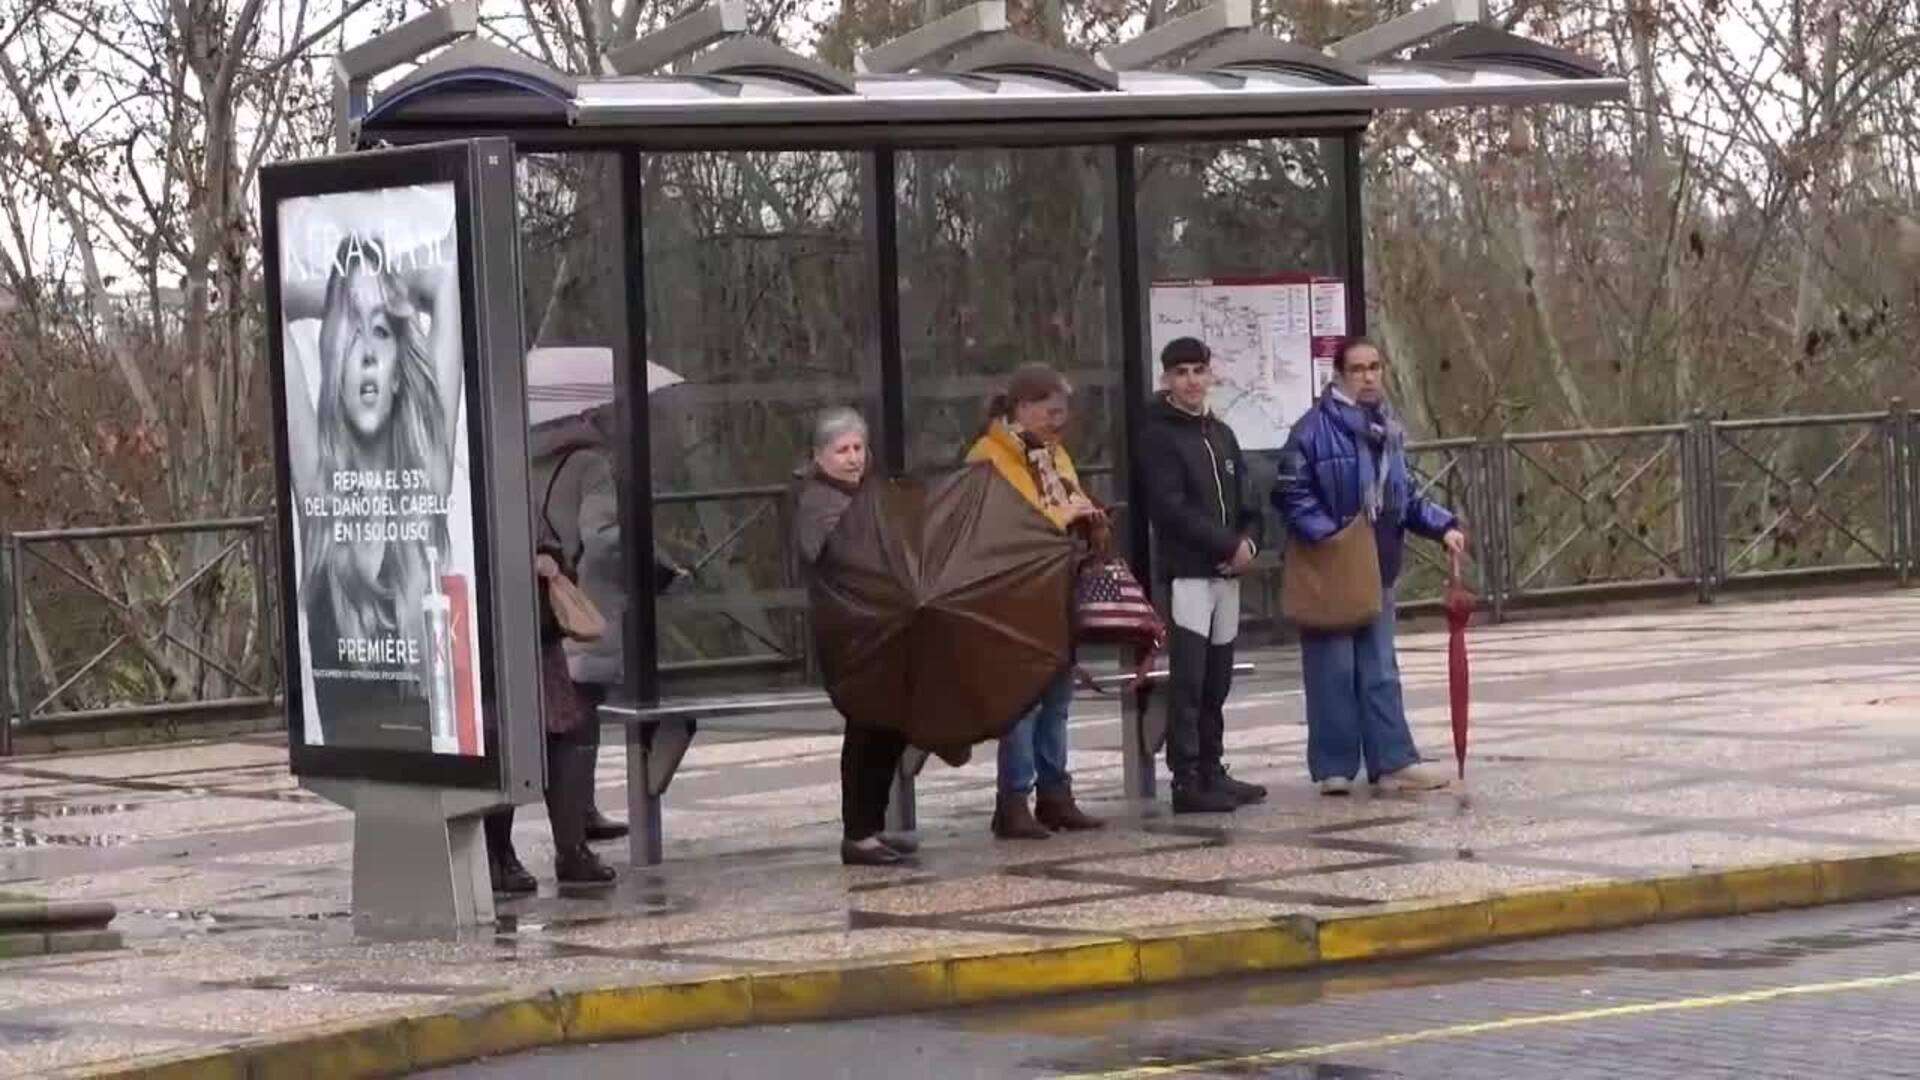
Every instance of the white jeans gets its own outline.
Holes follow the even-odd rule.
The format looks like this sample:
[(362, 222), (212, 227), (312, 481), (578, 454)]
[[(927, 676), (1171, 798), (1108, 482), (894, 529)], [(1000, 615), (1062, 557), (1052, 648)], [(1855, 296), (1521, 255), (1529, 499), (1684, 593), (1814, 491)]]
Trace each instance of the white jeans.
[(1239, 579), (1205, 578), (1182, 578), (1171, 581), (1171, 619), (1177, 628), (1205, 637), (1210, 645), (1218, 646), (1231, 644), (1236, 640), (1240, 619), (1241, 583)]

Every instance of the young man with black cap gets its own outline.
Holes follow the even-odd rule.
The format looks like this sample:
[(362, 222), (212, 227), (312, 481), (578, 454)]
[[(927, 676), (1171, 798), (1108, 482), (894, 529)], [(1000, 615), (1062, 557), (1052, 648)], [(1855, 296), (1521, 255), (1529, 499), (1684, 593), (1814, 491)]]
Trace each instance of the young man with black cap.
[(1240, 576), (1251, 566), (1261, 538), (1262, 520), (1257, 504), (1243, 497), (1246, 463), (1233, 431), (1210, 412), (1206, 401), (1214, 383), (1210, 349), (1198, 339), (1183, 337), (1170, 342), (1161, 353), (1163, 391), (1152, 404), (1137, 445), (1136, 464), (1145, 490), (1148, 516), (1157, 534), (1157, 576), (1167, 582), (1173, 628), (1167, 757), (1172, 776), (1174, 813), (1225, 812), (1266, 798), (1266, 788), (1231, 778), (1224, 763), (1224, 705), (1230, 691), (1240, 607)]

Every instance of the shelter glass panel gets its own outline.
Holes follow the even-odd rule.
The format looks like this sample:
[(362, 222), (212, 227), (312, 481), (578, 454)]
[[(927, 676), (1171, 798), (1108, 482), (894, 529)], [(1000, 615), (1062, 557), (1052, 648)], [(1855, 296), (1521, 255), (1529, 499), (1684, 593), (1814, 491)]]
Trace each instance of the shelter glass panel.
[(958, 462), (982, 426), (986, 402), (1017, 366), (1038, 360), (1063, 372), (1075, 387), (1073, 426), (1067, 444), (1097, 494), (1111, 499), (1107, 474), (1120, 450), (1119, 371), (1109, 351), (1103, 184), (1104, 150), (1093, 148), (1040, 149), (902, 153), (898, 159), (897, 184), (903, 366), (906, 377), (907, 468), (913, 470), (937, 468)]
[(651, 394), (654, 525), (659, 553), (693, 573), (660, 599), (658, 649), (663, 674), (681, 685), (698, 675), (723, 675), (736, 684), (748, 672), (796, 678), (805, 675), (809, 645), (805, 596), (791, 549), (790, 488), (795, 468), (807, 458), (812, 420), (824, 406), (860, 403), (866, 328), (859, 158), (847, 153), (650, 154), (642, 165), (646, 324), (650, 379), (679, 382)]
[[(1344, 291), (1326, 287), (1344, 279), (1349, 224), (1341, 207), (1338, 177), (1340, 140), (1267, 139), (1227, 142), (1156, 144), (1138, 150), (1139, 228), (1148, 321), (1149, 382), (1158, 383), (1158, 351), (1171, 336), (1203, 337), (1212, 349), (1218, 379), (1212, 406), (1235, 430), (1249, 457), (1248, 494), (1266, 514), (1266, 550), (1248, 584), (1243, 619), (1277, 626), (1278, 581), (1276, 557), (1285, 535), (1268, 499), (1277, 470), (1278, 450), (1292, 424), (1312, 400), (1314, 355), (1325, 355), (1331, 335), (1345, 333)], [(1178, 287), (1181, 282), (1213, 282), (1218, 288)]]

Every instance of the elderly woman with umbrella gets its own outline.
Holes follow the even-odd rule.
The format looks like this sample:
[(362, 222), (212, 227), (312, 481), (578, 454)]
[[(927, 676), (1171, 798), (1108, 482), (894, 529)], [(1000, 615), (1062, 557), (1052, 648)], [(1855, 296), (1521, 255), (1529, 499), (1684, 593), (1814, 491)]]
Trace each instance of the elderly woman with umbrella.
[[(825, 410), (814, 422), (811, 460), (799, 471), (795, 518), (795, 541), (801, 561), (810, 575), (816, 573), (827, 544), (858, 492), (868, 469), (868, 427), (858, 412), (847, 407)], [(843, 740), (841, 766), (843, 835), (841, 859), (845, 865), (886, 866), (908, 862), (918, 843), (904, 836), (885, 836), (882, 832), (893, 780), (908, 742), (900, 731), (848, 723)]]
[[(1422, 766), (1405, 713), (1394, 642), (1394, 592), (1407, 530), (1442, 543), (1457, 559), (1467, 542), (1454, 514), (1422, 497), (1410, 478), (1405, 456), (1405, 431), (1385, 395), (1385, 358), (1375, 344), (1358, 337), (1345, 343), (1336, 358), (1334, 381), (1290, 432), (1272, 500), (1290, 530), (1289, 558), (1306, 565), (1341, 549), (1361, 555), (1360, 565), (1377, 568), (1377, 580), (1333, 582), (1332, 591), (1368, 588), (1375, 613), (1355, 628), (1314, 627), (1310, 611), (1302, 621), (1302, 653), (1309, 733), (1308, 762), (1311, 778), (1326, 795), (1346, 795), (1363, 762), (1371, 783), (1387, 791), (1420, 791), (1448, 786), (1447, 774)], [(1351, 568), (1352, 559), (1327, 564)]]

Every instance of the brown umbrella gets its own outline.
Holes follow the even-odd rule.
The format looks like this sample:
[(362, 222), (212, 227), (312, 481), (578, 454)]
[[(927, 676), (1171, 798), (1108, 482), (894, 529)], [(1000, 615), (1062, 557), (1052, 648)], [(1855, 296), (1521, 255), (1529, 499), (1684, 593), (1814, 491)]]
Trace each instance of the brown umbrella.
[(1070, 600), (1075, 557), (1073, 544), (987, 464), (929, 479), (869, 482), (858, 492), (822, 552), (811, 587), (814, 631), (827, 691), (850, 725), (900, 731), (910, 743), (955, 764), (965, 761), (973, 744), (1001, 736), (1038, 700), (1047, 684), (1071, 663)]

